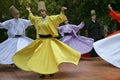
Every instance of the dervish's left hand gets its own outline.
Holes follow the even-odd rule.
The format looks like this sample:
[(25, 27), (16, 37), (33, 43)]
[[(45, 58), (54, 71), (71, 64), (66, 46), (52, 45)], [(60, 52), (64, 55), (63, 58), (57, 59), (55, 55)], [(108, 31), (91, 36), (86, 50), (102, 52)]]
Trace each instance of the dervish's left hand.
[(64, 15), (64, 11), (67, 10), (67, 9), (68, 8), (63, 6), (61, 9), (61, 11)]

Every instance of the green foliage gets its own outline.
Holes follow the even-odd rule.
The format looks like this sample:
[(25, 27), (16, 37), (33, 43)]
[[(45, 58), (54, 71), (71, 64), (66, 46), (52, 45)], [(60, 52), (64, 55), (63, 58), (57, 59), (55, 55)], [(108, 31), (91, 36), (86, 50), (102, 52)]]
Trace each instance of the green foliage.
[[(0, 32), (0, 43), (5, 40), (7, 39), (7, 34), (5, 29), (1, 29)], [(3, 35), (4, 35), (4, 36), (3, 37)]]
[[(70, 23), (77, 24), (78, 24), (82, 21), (85, 21), (83, 22), (88, 23), (90, 20), (90, 11), (93, 9), (95, 9), (97, 14), (97, 18), (101, 25), (101, 26), (106, 25), (110, 26), (110, 30), (112, 30), (113, 27), (116, 26), (115, 24), (117, 24), (118, 27), (116, 28), (120, 29), (119, 26), (119, 24), (114, 20), (109, 17), (109, 11), (107, 7), (108, 4), (110, 3), (112, 6), (114, 10), (119, 11), (120, 11), (120, 0), (44, 0), (46, 4), (47, 10), (47, 14), (50, 15), (59, 14), (60, 10), (60, 9), (62, 6), (66, 6), (68, 9), (65, 13), (68, 18)], [(13, 5), (18, 9), (19, 9), (21, 14), (21, 18), (26, 18), (27, 20), (28, 16), (28, 12), (27, 12), (25, 7), (27, 4), (27, 3), (29, 4), (34, 15), (39, 15), (37, 8), (38, 5), (37, 4), (39, 0), (0, 0), (0, 21), (2, 22), (6, 20), (11, 19), (12, 17), (9, 12), (9, 10), (8, 10), (11, 5)], [(35, 30), (33, 26), (29, 27), (26, 31), (26, 35), (31, 38), (35, 39), (36, 35), (35, 37), (36, 33)], [(4, 33), (7, 31), (1, 30), (0, 29), (0, 34)], [(5, 36), (7, 35), (5, 34), (4, 34)], [(1, 40), (1, 35), (0, 38)]]

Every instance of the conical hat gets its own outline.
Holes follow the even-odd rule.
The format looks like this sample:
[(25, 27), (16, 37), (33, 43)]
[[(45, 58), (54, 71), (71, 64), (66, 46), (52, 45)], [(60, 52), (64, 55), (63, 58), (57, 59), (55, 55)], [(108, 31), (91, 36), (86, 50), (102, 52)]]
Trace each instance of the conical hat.
[(91, 16), (97, 15), (96, 14), (95, 10), (91, 10)]
[(38, 4), (38, 11), (43, 10), (47, 11), (46, 10), (45, 2), (44, 1), (39, 1)]
[(12, 5), (9, 9), (10, 13), (13, 15), (20, 12), (19, 11), (18, 9), (17, 9), (13, 6)]

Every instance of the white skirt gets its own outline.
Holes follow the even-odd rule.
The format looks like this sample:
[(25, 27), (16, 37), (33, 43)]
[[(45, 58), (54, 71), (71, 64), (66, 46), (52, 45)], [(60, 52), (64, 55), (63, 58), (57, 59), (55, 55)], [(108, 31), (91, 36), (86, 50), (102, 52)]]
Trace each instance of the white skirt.
[(15, 53), (26, 46), (31, 42), (32, 42), (32, 39), (25, 37), (21, 37), (19, 38), (9, 38), (5, 41), (0, 44), (0, 64), (13, 64), (12, 57)]
[(120, 68), (120, 33), (115, 35), (114, 35), (106, 38), (98, 41), (93, 44), (94, 46), (94, 48), (98, 55), (106, 61), (115, 66), (119, 68)]

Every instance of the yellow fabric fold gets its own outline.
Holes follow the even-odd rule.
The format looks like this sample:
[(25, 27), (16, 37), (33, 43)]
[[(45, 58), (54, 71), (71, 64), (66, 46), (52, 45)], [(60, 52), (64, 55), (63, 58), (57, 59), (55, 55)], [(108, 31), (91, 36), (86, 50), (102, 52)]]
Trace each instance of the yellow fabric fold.
[(62, 42), (61, 42), (55, 38), (43, 38), (39, 38), (39, 34), (41, 34), (45, 35), (50, 34), (54, 37), (58, 36), (58, 33), (57, 28), (61, 22), (63, 22), (65, 19), (66, 18), (64, 14), (62, 14), (51, 16), (46, 16), (45, 21), (46, 22), (42, 22), (42, 17), (35, 17), (31, 12), (29, 15), (29, 18), (34, 25), (37, 31), (37, 39), (32, 42), (31, 44), (19, 51), (13, 56), (13, 60), (15, 64), (16, 65), (20, 68), (26, 71), (32, 71), (43, 74), (52, 74), (57, 72), (58, 70), (59, 72), (59, 64), (63, 63), (64, 62), (72, 63), (76, 65), (78, 64), (80, 57), (80, 53), (71, 48)]

